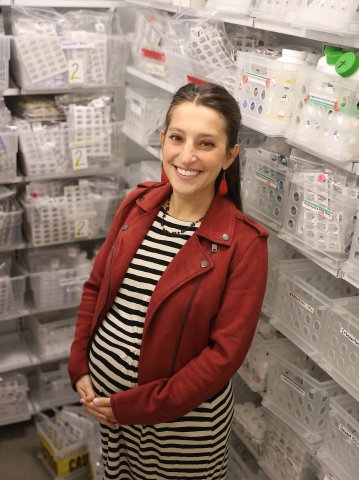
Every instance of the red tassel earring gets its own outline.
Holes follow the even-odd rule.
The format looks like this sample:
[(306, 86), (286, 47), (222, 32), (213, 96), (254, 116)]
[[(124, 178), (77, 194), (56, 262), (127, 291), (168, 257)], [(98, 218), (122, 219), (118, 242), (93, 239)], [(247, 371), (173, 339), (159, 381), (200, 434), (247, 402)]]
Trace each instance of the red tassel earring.
[(164, 169), (165, 168), (162, 168), (161, 177), (161, 182), (164, 183), (169, 183), (169, 180)]
[(219, 195), (223, 196), (227, 195), (228, 191), (228, 187), (227, 182), (225, 176), (225, 171), (223, 171), (223, 173), (222, 178), (220, 182), (218, 191)]

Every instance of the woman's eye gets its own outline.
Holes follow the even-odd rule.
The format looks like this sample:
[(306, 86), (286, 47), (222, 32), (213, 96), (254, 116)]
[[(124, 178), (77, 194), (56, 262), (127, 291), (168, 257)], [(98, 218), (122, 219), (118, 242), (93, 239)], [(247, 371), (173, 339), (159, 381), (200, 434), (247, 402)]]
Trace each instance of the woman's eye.
[(179, 135), (173, 134), (171, 136), (170, 134), (170, 139), (176, 142), (180, 141), (181, 139), (181, 137)]
[(213, 142), (209, 141), (204, 141), (203, 140), (202, 145), (209, 148), (213, 148), (215, 146)]

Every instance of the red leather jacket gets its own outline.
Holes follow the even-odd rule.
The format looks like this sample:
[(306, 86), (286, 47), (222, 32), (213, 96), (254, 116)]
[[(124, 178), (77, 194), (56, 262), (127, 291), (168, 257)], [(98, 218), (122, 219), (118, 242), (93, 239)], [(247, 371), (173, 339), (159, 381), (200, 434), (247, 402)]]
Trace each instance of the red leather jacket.
[[(198, 230), (178, 253), (163, 274), (153, 293), (146, 315), (138, 368), (138, 387), (111, 395), (111, 406), (119, 424), (155, 424), (180, 418), (214, 395), (225, 386), (243, 362), (251, 343), (257, 323), (265, 290), (267, 273), (267, 231), (248, 219), (225, 198), (216, 194), (208, 211)], [(89, 280), (85, 283), (69, 363), (69, 372), (73, 387), (81, 375), (88, 373), (88, 349), (92, 339), (111, 306), (131, 261), (164, 201), (171, 194), (171, 185), (148, 182), (140, 185), (123, 201), (117, 212), (108, 235), (96, 259)]]

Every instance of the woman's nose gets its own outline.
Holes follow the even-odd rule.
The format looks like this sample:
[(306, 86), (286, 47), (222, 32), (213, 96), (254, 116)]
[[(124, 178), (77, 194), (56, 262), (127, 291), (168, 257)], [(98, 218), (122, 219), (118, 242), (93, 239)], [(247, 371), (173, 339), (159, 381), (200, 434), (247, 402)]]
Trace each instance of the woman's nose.
[(180, 158), (183, 163), (193, 163), (195, 160), (196, 162), (195, 150), (193, 147), (193, 145), (185, 145), (181, 153)]

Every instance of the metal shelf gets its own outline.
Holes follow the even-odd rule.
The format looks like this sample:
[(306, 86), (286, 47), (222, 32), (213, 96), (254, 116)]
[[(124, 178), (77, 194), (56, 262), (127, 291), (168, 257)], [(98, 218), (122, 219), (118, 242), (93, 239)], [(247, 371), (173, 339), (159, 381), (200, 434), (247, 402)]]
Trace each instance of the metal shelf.
[(174, 93), (175, 93), (177, 89), (172, 85), (166, 82), (151, 76), (151, 75), (145, 73), (132, 66), (128, 66), (127, 68), (126, 66), (126, 73), (146, 82), (161, 89), (173, 94)]
[(125, 136), (135, 143), (141, 147), (149, 153), (160, 160), (161, 160), (160, 149), (160, 147), (151, 146), (147, 145), (143, 145), (137, 141), (134, 137), (130, 136), (127, 132), (124, 131)]

